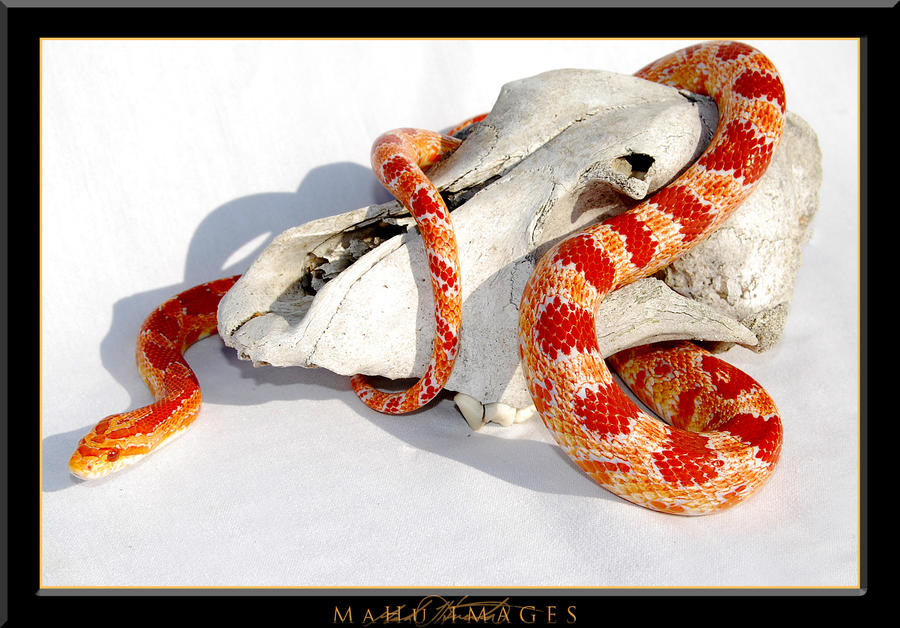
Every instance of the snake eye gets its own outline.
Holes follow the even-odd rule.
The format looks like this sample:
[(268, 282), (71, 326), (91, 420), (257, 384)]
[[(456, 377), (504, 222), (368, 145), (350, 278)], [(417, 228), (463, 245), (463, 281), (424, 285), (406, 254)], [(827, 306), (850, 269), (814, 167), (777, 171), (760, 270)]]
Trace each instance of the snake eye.
[(118, 459), (120, 452), (118, 449), (113, 449), (115, 450), (110, 451), (106, 456), (107, 461), (112, 462)]

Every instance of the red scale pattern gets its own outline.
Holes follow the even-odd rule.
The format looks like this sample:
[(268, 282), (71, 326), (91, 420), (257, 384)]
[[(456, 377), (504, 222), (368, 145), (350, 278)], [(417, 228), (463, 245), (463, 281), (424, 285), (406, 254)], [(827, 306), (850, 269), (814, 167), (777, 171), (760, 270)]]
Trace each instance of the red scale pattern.
[(738, 42), (728, 42), (719, 46), (715, 55), (716, 59), (722, 62), (728, 62), (733, 61), (742, 56), (748, 56), (758, 52), (749, 45)]
[(455, 271), (455, 268), (446, 261), (436, 256), (429, 256), (430, 268), (433, 277), (437, 278), (445, 287), (444, 292), (454, 292), (460, 289), (458, 275)]
[(583, 425), (587, 430), (598, 435), (611, 436), (628, 434), (631, 430), (631, 423), (639, 417), (636, 406), (628, 402), (627, 396), (616, 384), (606, 385), (592, 383), (579, 389), (574, 398), (574, 412), (577, 422)]
[(530, 380), (526, 382), (531, 396), (536, 409), (539, 413), (545, 412), (548, 408), (552, 408), (555, 403), (555, 397), (556, 393), (555, 382), (549, 378), (545, 378), (541, 380)]
[(165, 338), (160, 339), (153, 333), (142, 336), (142, 341), (139, 345), (138, 360), (144, 359), (150, 367), (160, 372), (164, 373), (173, 362), (180, 355), (175, 348), (178, 345), (169, 345)]
[(603, 293), (610, 289), (615, 278), (616, 271), (615, 266), (607, 252), (600, 246), (595, 238), (587, 235), (577, 236), (562, 243), (557, 249), (552, 263), (573, 267), (576, 272), (583, 276), (588, 283), (596, 290)]
[(593, 316), (592, 312), (566, 302), (557, 294), (549, 301), (537, 320), (535, 327), (537, 341), (543, 352), (552, 360), (557, 359), (561, 353), (567, 355), (575, 351), (579, 353), (583, 353), (596, 346)]
[(748, 99), (764, 99), (777, 103), (781, 112), (786, 111), (786, 100), (783, 84), (772, 73), (763, 73), (757, 70), (745, 71), (735, 79), (734, 91)]
[(120, 439), (139, 434), (145, 435), (150, 434), (156, 429), (165, 418), (173, 413), (174, 409), (178, 407), (180, 399), (183, 394), (177, 397), (166, 398), (151, 405), (152, 411), (144, 413), (142, 417), (124, 424), (124, 427), (103, 432), (106, 437), (112, 439)]
[(652, 197), (651, 202), (664, 209), (679, 224), (682, 241), (686, 244), (690, 244), (702, 236), (715, 218), (715, 214), (710, 206), (704, 203), (692, 192), (686, 188), (676, 184), (665, 188)]
[(768, 462), (774, 463), (779, 457), (783, 438), (781, 422), (772, 418), (766, 420), (754, 414), (748, 413), (742, 413), (736, 415), (723, 425), (720, 429), (733, 435), (745, 443), (759, 448), (755, 458)]
[(701, 370), (712, 377), (711, 384), (719, 397), (726, 399), (737, 399), (740, 395), (754, 390), (761, 389), (760, 385), (752, 378), (745, 373), (711, 354), (706, 354), (701, 359)]
[(447, 322), (441, 318), (436, 320), (437, 328), (435, 337), (446, 345), (453, 345), (456, 338), (456, 332)]
[(183, 292), (175, 299), (184, 309), (186, 314), (198, 316), (208, 316), (210, 312), (215, 312), (222, 295), (221, 293), (213, 292), (208, 285), (201, 285)]
[(419, 394), (426, 399), (430, 400), (435, 398), (433, 397), (440, 392), (443, 386), (438, 386), (434, 379), (434, 367), (430, 367), (422, 378), (422, 390)]
[(399, 154), (383, 161), (381, 167), (383, 180), (391, 181), (396, 180), (404, 173), (408, 170), (408, 160)]
[(437, 200), (427, 189), (420, 188), (412, 193), (410, 197), (409, 203), (412, 207), (416, 216), (423, 219), (431, 216), (438, 217), (447, 213), (442, 203)]
[(676, 412), (671, 418), (672, 424), (679, 427), (690, 425), (695, 414), (698, 410), (698, 402), (703, 394), (703, 391), (699, 388), (691, 388), (693, 389), (684, 390), (679, 393), (677, 399)]
[(606, 221), (605, 225), (622, 235), (625, 239), (625, 245), (631, 257), (631, 263), (639, 268), (643, 268), (652, 260), (658, 245), (652, 232), (640, 217), (630, 213), (625, 213)]
[(142, 328), (144, 333), (155, 333), (167, 339), (174, 345), (179, 344), (179, 337), (182, 329), (180, 317), (172, 316), (168, 314), (161, 307), (151, 314), (145, 322)]
[(738, 120), (730, 123), (725, 128), (723, 134), (726, 142), (710, 150), (697, 162), (708, 169), (723, 172), (733, 172), (735, 178), (741, 179), (744, 185), (756, 183), (766, 170), (775, 146), (766, 142), (766, 138), (758, 134), (751, 122)]
[(403, 400), (400, 396), (392, 396), (388, 397), (384, 405), (384, 412), (390, 414), (394, 413), (398, 411)]
[(686, 486), (692, 484), (701, 485), (716, 477), (723, 463), (718, 458), (716, 452), (707, 447), (708, 436), (700, 433), (691, 432), (684, 430), (669, 430), (669, 440), (662, 445), (663, 449), (652, 454), (653, 462), (665, 480), (674, 485)]

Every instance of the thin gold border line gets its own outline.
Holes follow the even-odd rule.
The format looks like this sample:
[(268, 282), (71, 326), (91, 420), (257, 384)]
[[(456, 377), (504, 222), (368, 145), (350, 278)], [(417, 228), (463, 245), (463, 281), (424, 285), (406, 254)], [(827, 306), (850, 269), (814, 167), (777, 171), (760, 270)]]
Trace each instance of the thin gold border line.
[[(420, 590), (468, 590), (491, 589), (516, 590), (607, 590), (611, 589), (664, 590), (847, 590), (861, 589), (861, 457), (861, 393), (861, 211), (861, 78), (861, 37), (721, 37), (727, 39), (766, 41), (856, 41), (857, 61), (857, 234), (857, 400), (857, 585), (710, 586), (676, 585), (653, 586), (637, 585), (586, 585), (559, 587), (542, 585), (515, 587), (490, 585), (468, 586), (403, 586), (397, 587), (373, 585), (345, 586), (289, 585), (280, 586), (228, 585), (193, 586), (187, 585), (43, 585), (43, 446), (39, 444), (39, 580), (40, 590), (96, 590), (111, 589), (134, 590), (162, 590), (231, 589), (254, 590), (258, 589), (349, 590), (393, 589)], [(38, 262), (39, 304), (39, 389), (43, 386), (43, 156), (43, 78), (44, 42), (57, 41), (525, 41), (658, 41), (704, 39), (708, 37), (486, 37), (40, 37), (39, 42), (39, 191), (39, 258)], [(39, 394), (39, 422), (41, 438), (43, 437), (43, 394)]]
[(477, 590), (482, 589), (512, 591), (550, 590), (557, 591), (562, 595), (571, 590), (759, 590), (858, 590), (859, 586), (849, 585), (683, 585), (574, 585), (568, 586), (542, 585), (520, 586), (496, 585), (399, 585), (395, 586), (381, 585), (200, 585), (46, 585), (41, 590), (103, 590), (107, 589), (140, 590), (193, 590), (197, 589), (222, 590), (356, 590)]
[[(39, 187), (38, 192), (39, 210), (38, 214), (39, 228), (39, 245), (38, 278), (39, 297), (38, 301), (39, 353), (38, 361), (39, 369), (39, 420), (40, 438), (43, 439), (44, 432), (43, 419), (43, 291), (43, 195), (43, 158), (44, 154), (43, 135), (43, 39), (41, 39), (38, 46), (39, 60), (39, 72), (38, 81), (39, 103), (38, 119), (39, 123), (39, 143), (38, 147), (39, 161)], [(43, 589), (43, 538), (43, 442), (39, 443), (38, 469), (39, 487), (39, 520), (38, 524), (39, 546), (38, 566), (39, 572), (39, 586)]]
[(41, 37), (40, 41), (505, 41), (636, 41), (649, 42), (698, 40), (705, 41), (721, 39), (729, 39), (747, 41), (859, 41), (860, 37), (746, 37), (722, 35), (721, 36), (637, 37), (503, 37), (499, 36), (487, 37), (420, 36), (416, 37), (378, 37), (374, 36), (360, 37), (349, 36), (267, 37), (204, 37), (200, 36), (190, 37), (156, 37), (152, 36), (138, 37), (71, 37), (49, 36)]
[(862, 69), (861, 46), (861, 39), (857, 39), (857, 300), (857, 448), (857, 587), (862, 588), (862, 502), (862, 480), (861, 476), (862, 454), (862, 375), (861, 371), (862, 359), (862, 319), (861, 315), (862, 299), (861, 293), (862, 287), (862, 259), (861, 255), (862, 229), (862, 208), (861, 203), (862, 181), (861, 144), (862, 140)]

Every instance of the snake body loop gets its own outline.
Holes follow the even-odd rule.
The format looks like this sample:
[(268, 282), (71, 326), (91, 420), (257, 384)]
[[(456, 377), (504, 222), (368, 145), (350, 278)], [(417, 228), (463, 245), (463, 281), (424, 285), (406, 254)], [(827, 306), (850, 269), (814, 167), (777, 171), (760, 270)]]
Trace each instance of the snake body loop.
[[(635, 351), (615, 360), (628, 372), (627, 357), (645, 356), (646, 368), (634, 370), (636, 388), (662, 392), (673, 409), (670, 418), (701, 413), (701, 417), (683, 425), (707, 431), (692, 431), (665, 424), (641, 411), (615, 384), (597, 347), (592, 317), (597, 305), (608, 292), (662, 269), (715, 230), (752, 191), (770, 163), (784, 126), (785, 94), (779, 75), (770, 61), (757, 50), (736, 42), (713, 42), (680, 50), (641, 69), (636, 76), (712, 97), (719, 108), (719, 124), (707, 150), (677, 180), (629, 211), (585, 229), (557, 245), (543, 256), (525, 288), (520, 309), (520, 353), (529, 390), (543, 421), (569, 456), (596, 481), (614, 493), (647, 508), (676, 514), (704, 514), (733, 505), (755, 491), (773, 471), (781, 449), (781, 424), (774, 403), (760, 386), (742, 373), (690, 344), (679, 344), (663, 354)], [(717, 394), (712, 404), (701, 404), (699, 395), (705, 388)]]
[(403, 392), (387, 393), (375, 389), (364, 375), (356, 375), (351, 378), (351, 384), (358, 397), (371, 408), (387, 414), (402, 414), (418, 409), (432, 400), (443, 388), (452, 371), (457, 356), (461, 324), (462, 297), (457, 244), (449, 212), (439, 192), (423, 172), (456, 150), (461, 141), (451, 137), (428, 131), (405, 128), (384, 133), (372, 146), (372, 165), (378, 179), (411, 213), (416, 222), (427, 252), (435, 307), (435, 331), (432, 356), (425, 373), (412, 387)]

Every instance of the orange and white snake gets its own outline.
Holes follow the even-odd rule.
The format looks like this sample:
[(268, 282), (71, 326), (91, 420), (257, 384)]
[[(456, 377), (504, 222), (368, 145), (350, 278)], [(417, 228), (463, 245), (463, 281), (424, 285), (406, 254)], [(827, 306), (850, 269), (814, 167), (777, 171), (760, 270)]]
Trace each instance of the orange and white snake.
[[(676, 342), (638, 347), (612, 355), (608, 360), (636, 395), (670, 424), (643, 413), (614, 382), (597, 346), (594, 329), (594, 308), (608, 292), (656, 272), (713, 232), (753, 190), (768, 166), (781, 137), (786, 109), (784, 88), (773, 64), (759, 51), (737, 42), (709, 42), (677, 51), (641, 69), (636, 76), (714, 98), (719, 110), (718, 130), (702, 156), (675, 181), (629, 211), (585, 229), (559, 243), (541, 258), (524, 291), (520, 307), (519, 350), (529, 390), (542, 420), (568, 455), (601, 485), (631, 502), (662, 512), (693, 515), (724, 509), (751, 495), (772, 474), (781, 450), (782, 428), (775, 404), (761, 386), (742, 372), (689, 342)], [(185, 429), (200, 411), (200, 388), (182, 354), (191, 343), (215, 331), (218, 299), (238, 280), (234, 276), (192, 288), (161, 305), (143, 324), (137, 343), (137, 366), (158, 401), (146, 407), (105, 418), (80, 442), (68, 465), (81, 478), (97, 478), (135, 462)], [(457, 149), (461, 140), (427, 131), (400, 128), (380, 136), (372, 148), (373, 169), (380, 180), (412, 213), (427, 247), (435, 305), (436, 327), (431, 361), (424, 375), (408, 390), (396, 393), (379, 392), (360, 374), (351, 379), (353, 390), (371, 408), (396, 415), (427, 405), (443, 387), (452, 370), (460, 340), (461, 294), (456, 242), (448, 210), (424, 171)], [(481, 115), (458, 126), (455, 131), (485, 117)]]

